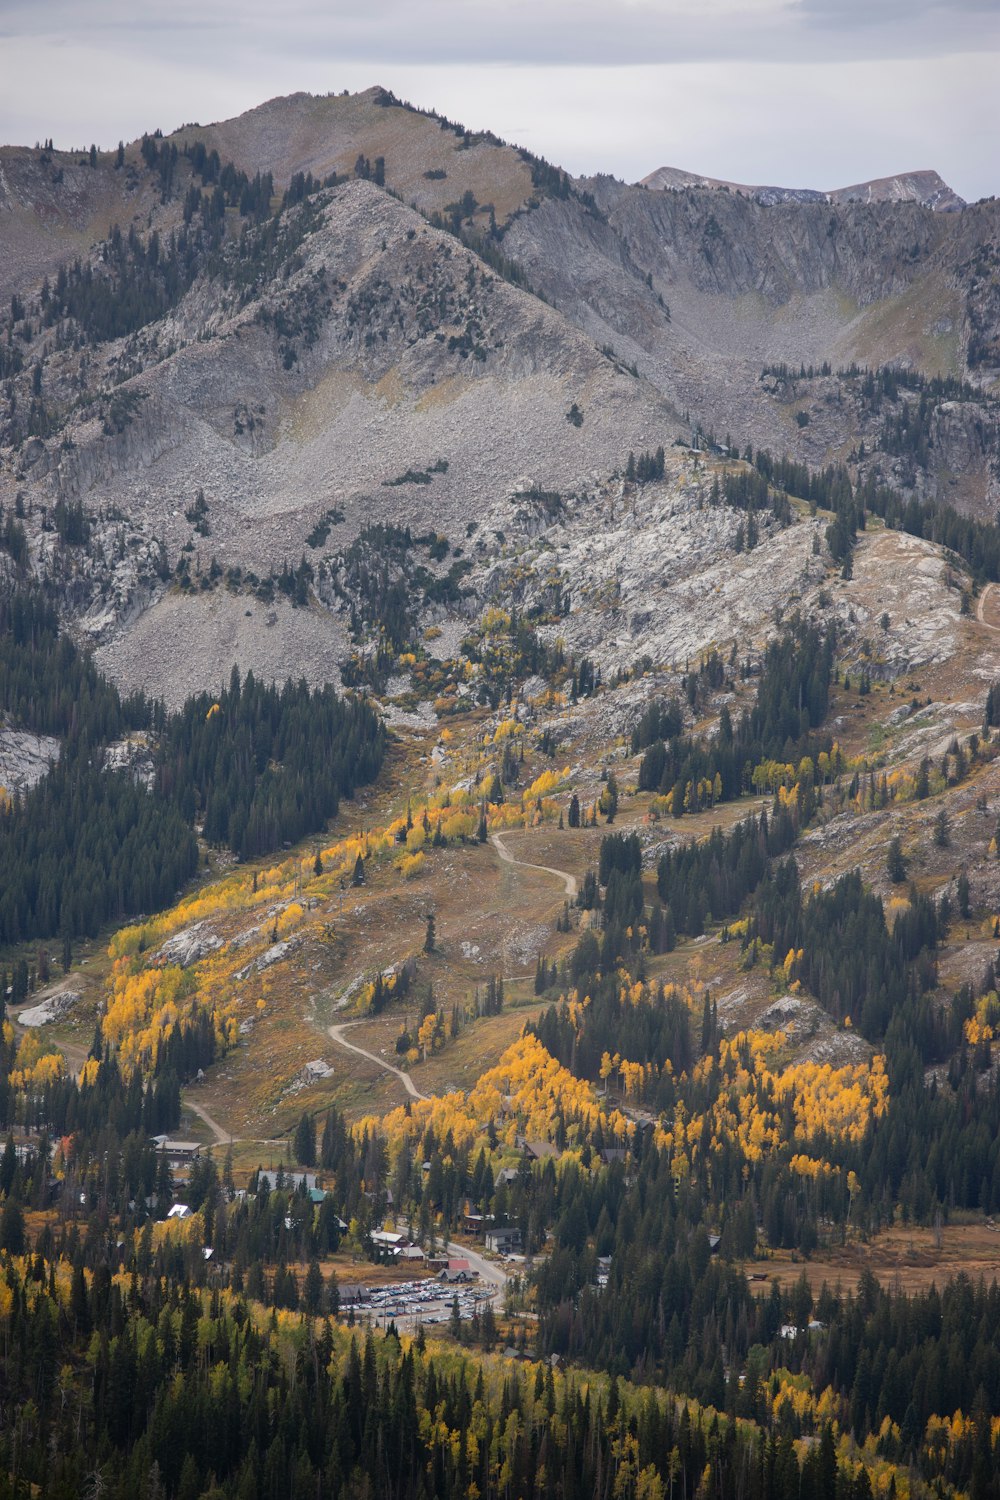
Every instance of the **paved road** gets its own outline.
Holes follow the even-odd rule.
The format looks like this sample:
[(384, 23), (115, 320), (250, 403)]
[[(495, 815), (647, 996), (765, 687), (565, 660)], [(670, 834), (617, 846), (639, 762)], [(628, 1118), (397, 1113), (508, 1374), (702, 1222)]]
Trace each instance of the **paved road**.
[(458, 1259), (463, 1258), (468, 1260), (471, 1268), (479, 1273), (480, 1284), (502, 1289), (506, 1287), (507, 1277), (506, 1271), (498, 1263), (488, 1260), (478, 1252), (460, 1244), (450, 1242), (446, 1245), (450, 1257)]
[(392, 1074), (401, 1080), (407, 1093), (413, 1098), (419, 1100), (427, 1100), (427, 1096), (417, 1089), (409, 1073), (388, 1062), (380, 1056), (347, 1040), (343, 1033), (350, 1027), (361, 1023), (357, 1021), (329, 1025), (328, 1034), (334, 1043), (374, 1063), (383, 1070)]
[(553, 875), (563, 883), (566, 894), (569, 900), (576, 900), (578, 885), (576, 878), (568, 872), (557, 868), (541, 865), (517, 859), (508, 849), (502, 836), (498, 834), (492, 834), (491, 840), (501, 860), (508, 863), (539, 871)]
[[(455, 1242), (446, 1242), (445, 1247), (450, 1258), (468, 1260), (471, 1268), (479, 1273), (480, 1281), (496, 1288), (506, 1287), (507, 1271), (497, 1262), (488, 1260), (476, 1250)], [(397, 1227), (404, 1229), (412, 1236), (414, 1227), (412, 1220), (400, 1219)]]

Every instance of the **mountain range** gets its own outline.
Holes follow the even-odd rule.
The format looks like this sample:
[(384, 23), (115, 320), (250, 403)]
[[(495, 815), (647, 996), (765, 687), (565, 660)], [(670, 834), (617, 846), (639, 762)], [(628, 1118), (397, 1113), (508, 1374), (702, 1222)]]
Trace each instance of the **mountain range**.
[[(57, 587), (78, 631), (96, 643), (102, 665), (120, 682), (180, 698), (225, 674), (231, 662), (326, 680), (372, 643), (372, 527), (397, 527), (424, 541), (395, 579), (416, 595), (410, 635), (432, 627), (455, 649), (470, 619), (513, 585), (537, 609), (553, 567), (572, 606), (565, 626), (610, 666), (636, 649), (704, 648), (716, 635), (714, 619), (681, 631), (666, 597), (640, 632), (628, 616), (610, 638), (581, 559), (560, 573), (556, 559), (615, 515), (628, 455), (665, 449), (664, 502), (682, 504), (693, 451), (735, 457), (764, 448), (816, 469), (846, 463), (853, 477), (991, 520), (1000, 501), (1000, 208), (994, 200), (965, 206), (933, 172), (914, 173), (828, 194), (741, 188), (663, 169), (634, 186), (604, 176), (575, 179), (547, 161), (373, 89), (360, 94), (277, 98), (233, 120), (150, 135), (108, 154), (19, 147), (0, 150), (0, 291), (10, 307), (0, 331), (0, 501), (22, 515), (33, 567)], [(635, 557), (664, 547), (660, 514), (635, 524), (605, 563), (636, 592)], [(669, 567), (691, 578), (708, 562), (695, 527)], [(70, 549), (52, 519), (71, 506), (86, 512), (86, 541)]]

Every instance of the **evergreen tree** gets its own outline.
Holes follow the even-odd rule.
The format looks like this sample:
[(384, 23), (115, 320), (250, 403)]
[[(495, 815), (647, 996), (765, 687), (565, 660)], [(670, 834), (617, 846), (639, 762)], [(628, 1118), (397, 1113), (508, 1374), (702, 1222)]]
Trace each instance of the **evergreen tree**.
[(321, 1311), (323, 1298), (324, 1286), (322, 1272), (318, 1261), (314, 1258), (310, 1262), (303, 1288), (303, 1303), (305, 1311), (309, 1314), (315, 1316)]
[(303, 1112), (295, 1131), (294, 1142), (294, 1150), (297, 1161), (304, 1167), (311, 1167), (316, 1165), (316, 1136), (314, 1123), (308, 1112)]
[(900, 836), (893, 836), (888, 847), (886, 866), (888, 877), (895, 885), (905, 881), (907, 873), (907, 863), (903, 855)]

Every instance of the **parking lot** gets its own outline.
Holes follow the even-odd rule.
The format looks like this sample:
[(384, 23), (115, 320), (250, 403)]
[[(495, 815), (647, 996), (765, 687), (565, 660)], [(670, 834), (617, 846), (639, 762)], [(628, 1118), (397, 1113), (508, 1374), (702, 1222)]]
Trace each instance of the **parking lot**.
[(345, 1288), (341, 1308), (341, 1317), (353, 1309), (355, 1318), (384, 1326), (393, 1321), (398, 1328), (411, 1331), (419, 1325), (427, 1327), (446, 1324), (451, 1317), (454, 1300), (457, 1296), (460, 1316), (466, 1321), (496, 1297), (498, 1287), (467, 1282), (446, 1283), (425, 1279), (405, 1281), (360, 1289), (356, 1300), (351, 1295), (351, 1289)]

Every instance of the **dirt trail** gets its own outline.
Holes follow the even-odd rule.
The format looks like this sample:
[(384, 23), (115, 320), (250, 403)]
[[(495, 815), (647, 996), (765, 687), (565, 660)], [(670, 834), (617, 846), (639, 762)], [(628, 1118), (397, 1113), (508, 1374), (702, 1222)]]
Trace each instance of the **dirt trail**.
[[(379, 1055), (347, 1039), (344, 1032), (362, 1022), (352, 1021), (333, 1024), (327, 1027), (327, 1034), (335, 1045), (365, 1059), (400, 1080), (409, 1096), (417, 1100), (425, 1100), (429, 1097), (418, 1089), (409, 1073), (389, 1062)], [(577, 879), (567, 871), (518, 859), (508, 849), (501, 835), (493, 834), (492, 842), (501, 860), (510, 864), (547, 873), (561, 881), (568, 899), (576, 899), (578, 887)], [(220, 1144), (228, 1144), (233, 1138), (224, 1131), (205, 1109), (186, 1096), (184, 1101), (203, 1121), (213, 1133)], [(497, 1269), (477, 1256), (477, 1268), (483, 1278), (495, 1280)], [(500, 1272), (500, 1285), (506, 1279)]]
[(204, 1107), (196, 1102), (188, 1096), (184, 1096), (183, 1102), (192, 1112), (198, 1116), (214, 1135), (217, 1144), (227, 1146), (234, 1141), (234, 1137), (220, 1126)]
[(67, 1063), (77, 1078), (89, 1056), (89, 1049), (86, 1045), (70, 1042), (50, 1036), (47, 1031), (22, 1026), (16, 1013), (8, 1011), (7, 1018), (11, 1023), (18, 1038), (22, 1038), (30, 1033), (38, 1034), (51, 1041), (66, 1058)]
[[(78, 1078), (90, 1054), (89, 1048), (82, 1044), (78, 1044), (61, 1040), (56, 1040), (56, 1044), (65, 1056), (69, 1065), (74, 1069)], [(24, 1028), (18, 1028), (23, 1032)]]
[(492, 834), (491, 840), (501, 860), (511, 864), (516, 865), (550, 874), (562, 881), (568, 900), (575, 900), (578, 889), (577, 879), (571, 874), (563, 870), (518, 859), (509, 850), (500, 834)]
[(381, 1069), (392, 1074), (401, 1080), (407, 1092), (412, 1098), (425, 1101), (428, 1097), (417, 1089), (410, 1074), (390, 1063), (380, 1056), (345, 1039), (344, 1032), (350, 1027), (361, 1023), (357, 1021), (329, 1025), (328, 1034), (335, 1044), (374, 1063)]
[(976, 614), (977, 620), (988, 629), (995, 631), (1000, 631), (1000, 625), (992, 623), (985, 618), (987, 600), (998, 586), (990, 582), (982, 590), (979, 596)]

